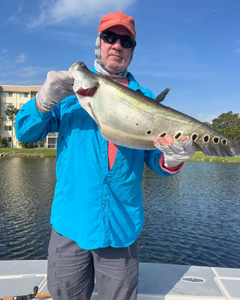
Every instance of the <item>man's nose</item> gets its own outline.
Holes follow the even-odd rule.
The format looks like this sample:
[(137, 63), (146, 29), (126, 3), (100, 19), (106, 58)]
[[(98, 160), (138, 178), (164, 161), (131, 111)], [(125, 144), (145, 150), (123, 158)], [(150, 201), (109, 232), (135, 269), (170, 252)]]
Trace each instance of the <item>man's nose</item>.
[(122, 47), (120, 39), (117, 39), (117, 40), (113, 45), (114, 48), (122, 49)]

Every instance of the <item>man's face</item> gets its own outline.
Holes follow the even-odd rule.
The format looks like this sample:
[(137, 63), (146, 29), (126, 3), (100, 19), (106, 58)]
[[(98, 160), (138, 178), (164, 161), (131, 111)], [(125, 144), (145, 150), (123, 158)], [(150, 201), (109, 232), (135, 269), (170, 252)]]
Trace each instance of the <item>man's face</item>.
[[(132, 48), (124, 48), (122, 47), (119, 39), (113, 45), (106, 43), (101, 39), (101, 57), (104, 65), (107, 70), (108, 71), (112, 73), (118, 73), (124, 71), (128, 66), (130, 62), (132, 50)], [(111, 31), (116, 33), (120, 35), (126, 35), (131, 36), (130, 32), (124, 27), (122, 26), (113, 26), (115, 27), (108, 28), (107, 31)]]

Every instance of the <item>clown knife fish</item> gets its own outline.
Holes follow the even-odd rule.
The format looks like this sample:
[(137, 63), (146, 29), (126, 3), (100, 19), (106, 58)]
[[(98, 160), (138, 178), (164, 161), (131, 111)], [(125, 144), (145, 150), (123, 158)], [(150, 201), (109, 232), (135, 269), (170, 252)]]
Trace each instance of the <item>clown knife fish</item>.
[(95, 88), (96, 90), (93, 96), (79, 99), (81, 105), (95, 121), (100, 128), (102, 136), (107, 140), (115, 144), (131, 148), (148, 150), (149, 149), (155, 149), (154, 142), (159, 136), (163, 137), (167, 134), (177, 140), (181, 140), (182, 136), (189, 136), (193, 141), (202, 151), (206, 156), (227, 157), (232, 157), (240, 155), (240, 150), (235, 143), (210, 127), (195, 119), (185, 114), (171, 108), (165, 106), (157, 101), (142, 94), (126, 87), (106, 77), (93, 73), (87, 68), (83, 62), (79, 62), (70, 67), (70, 71), (75, 79), (74, 90), (76, 93), (81, 88), (86, 89)]

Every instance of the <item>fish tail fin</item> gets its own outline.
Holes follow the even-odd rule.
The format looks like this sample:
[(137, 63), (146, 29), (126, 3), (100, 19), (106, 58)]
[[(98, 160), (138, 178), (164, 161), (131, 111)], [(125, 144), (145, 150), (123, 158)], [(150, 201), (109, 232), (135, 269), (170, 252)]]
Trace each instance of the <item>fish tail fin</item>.
[(197, 145), (202, 151), (206, 156), (221, 157), (231, 157), (240, 156), (240, 148), (235, 145), (236, 144), (231, 143), (231, 145), (225, 145), (219, 144), (221, 145), (202, 144), (197, 144), (196, 142)]

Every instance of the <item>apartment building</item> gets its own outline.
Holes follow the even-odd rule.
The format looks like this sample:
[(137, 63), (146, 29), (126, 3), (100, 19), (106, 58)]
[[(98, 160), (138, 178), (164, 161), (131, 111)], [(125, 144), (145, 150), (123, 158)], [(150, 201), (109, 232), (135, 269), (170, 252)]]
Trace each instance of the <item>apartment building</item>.
[[(29, 100), (32, 99), (36, 96), (36, 93), (40, 90), (41, 86), (14, 86), (0, 85), (0, 117), (5, 117), (5, 121), (0, 122), (0, 138), (6, 138), (8, 141), (8, 147), (21, 148), (21, 144), (16, 138), (15, 131), (12, 127), (12, 123), (5, 114), (4, 112), (10, 104), (19, 109)], [(43, 144), (45, 148), (56, 148), (57, 143), (57, 139), (58, 133), (51, 133), (44, 139)], [(38, 144), (35, 145), (38, 147)]]

